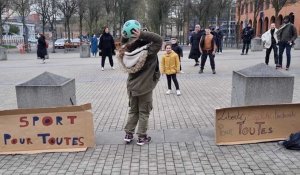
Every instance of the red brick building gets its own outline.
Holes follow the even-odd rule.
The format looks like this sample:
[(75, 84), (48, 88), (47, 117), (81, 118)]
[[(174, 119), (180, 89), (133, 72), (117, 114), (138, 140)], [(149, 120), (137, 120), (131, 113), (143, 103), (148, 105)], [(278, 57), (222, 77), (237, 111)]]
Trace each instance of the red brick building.
[[(261, 36), (266, 30), (268, 30), (270, 24), (272, 23), (276, 23), (277, 27), (278, 27), (282, 24), (284, 16), (285, 16), (289, 15), (292, 23), (294, 24), (297, 30), (299, 36), (300, 34), (300, 0), (288, 0), (284, 7), (281, 10), (278, 15), (278, 19), (275, 19), (275, 10), (272, 5), (272, 0), (264, 0), (264, 2), (259, 9), (258, 15), (257, 18), (257, 25), (253, 27), (254, 9), (254, 4), (253, 0), (242, 0), (241, 3), (240, 9), (241, 14), (240, 23), (240, 30), (245, 27), (245, 25), (249, 23), (252, 24), (253, 28), (256, 28), (256, 34), (257, 36)], [(238, 18), (238, 11), (237, 9), (236, 18), (237, 20)]]

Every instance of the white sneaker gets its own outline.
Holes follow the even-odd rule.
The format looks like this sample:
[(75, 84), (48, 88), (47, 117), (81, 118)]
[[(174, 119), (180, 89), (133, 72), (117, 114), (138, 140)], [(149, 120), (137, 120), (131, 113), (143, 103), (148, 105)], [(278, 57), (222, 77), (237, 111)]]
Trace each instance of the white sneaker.
[(104, 67), (102, 67), (101, 70), (104, 71)]
[(181, 94), (180, 90), (176, 90), (177, 97), (178, 96), (182, 95)]
[(183, 70), (182, 72), (181, 70), (180, 73), (184, 74)]
[(113, 70), (116, 70), (114, 69), (116, 68), (112, 67)]
[(41, 62), (44, 64), (47, 62), (44, 60)]
[(166, 95), (170, 95), (171, 94), (171, 90), (169, 90), (171, 89), (167, 90)]

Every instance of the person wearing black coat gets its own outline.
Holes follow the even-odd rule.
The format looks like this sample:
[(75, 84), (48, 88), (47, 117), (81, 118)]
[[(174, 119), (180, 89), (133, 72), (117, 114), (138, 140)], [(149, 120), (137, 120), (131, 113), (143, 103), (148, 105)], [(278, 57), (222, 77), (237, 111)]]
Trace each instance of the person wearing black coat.
[[(247, 24), (249, 25), (243, 29), (242, 34), (243, 43), (243, 47), (241, 55), (248, 54), (249, 47), (251, 43), (251, 39), (253, 38), (254, 32), (253, 27), (252, 29), (251, 24)], [(244, 52), (246, 48), (246, 52), (244, 54)]]
[(217, 52), (219, 54), (223, 53), (222, 52), (222, 45), (223, 39), (224, 33), (223, 35), (222, 29), (221, 31), (218, 27), (216, 30), (216, 37), (215, 35), (216, 38)]
[[(176, 38), (172, 38), (171, 41), (171, 45), (172, 43), (171, 47), (174, 52), (178, 55), (180, 61), (181, 63), (181, 58), (183, 57), (183, 53), (182, 49), (178, 44), (178, 42)], [(182, 67), (180, 63), (180, 73), (185, 73), (182, 71)]]
[(99, 45), (99, 55), (102, 56), (101, 67), (102, 71), (104, 71), (104, 68), (106, 57), (109, 57), (109, 61), (112, 68), (113, 70), (114, 68), (114, 63), (112, 57), (112, 55), (115, 55), (115, 45), (114, 40), (112, 36), (109, 32), (108, 26), (107, 28), (106, 26), (100, 38)]
[(37, 55), (38, 59), (42, 59), (43, 61), (43, 63), (45, 63), (46, 55), (48, 55), (47, 50), (47, 45), (45, 37), (43, 34), (40, 34), (40, 37), (38, 39), (37, 51)]
[(196, 25), (195, 28), (195, 30), (192, 35), (190, 39), (191, 47), (190, 53), (189, 55), (189, 59), (194, 59), (195, 61), (195, 65), (193, 66), (198, 66), (199, 64), (199, 59), (201, 55), (199, 48), (199, 45), (200, 39), (204, 33), (203, 29), (202, 31), (200, 25)]

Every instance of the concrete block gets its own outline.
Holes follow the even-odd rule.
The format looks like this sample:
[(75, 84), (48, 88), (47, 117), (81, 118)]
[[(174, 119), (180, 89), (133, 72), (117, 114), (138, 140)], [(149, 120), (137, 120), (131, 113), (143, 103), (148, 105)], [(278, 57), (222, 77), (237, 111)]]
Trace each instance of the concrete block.
[(295, 41), (294, 49), (296, 50), (300, 50), (300, 37), (298, 37)]
[(261, 38), (257, 37), (256, 37), (252, 39), (251, 42), (251, 51), (263, 51), (263, 44)]
[(90, 45), (88, 44), (82, 44), (80, 47), (80, 58), (86, 58), (90, 57)]
[(231, 102), (231, 106), (237, 106), (260, 105), (273, 104), (288, 103), (292, 102), (294, 86), (294, 77), (283, 73), (273, 68), (262, 63), (242, 70), (237, 71), (233, 71), (232, 84)]
[(76, 105), (76, 98), (75, 79), (71, 79), (56, 75), (48, 72), (44, 72), (44, 73), (24, 83), (20, 84), (16, 86), (16, 91), (18, 108), (32, 108), (53, 107), (73, 105)]
[(7, 60), (7, 49), (3, 47), (0, 47), (0, 61)]

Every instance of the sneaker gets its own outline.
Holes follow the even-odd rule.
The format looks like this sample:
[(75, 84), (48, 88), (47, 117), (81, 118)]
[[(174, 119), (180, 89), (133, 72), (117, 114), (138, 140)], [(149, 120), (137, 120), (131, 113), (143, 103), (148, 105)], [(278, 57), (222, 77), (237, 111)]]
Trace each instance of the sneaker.
[(286, 71), (290, 70), (289, 69), (289, 67), (286, 67)]
[(177, 97), (178, 96), (182, 95), (181, 94), (180, 90), (176, 90)]
[(137, 143), (137, 145), (141, 146), (145, 144), (147, 144), (151, 142), (151, 137), (146, 136), (144, 137), (139, 137)]
[(104, 67), (102, 67), (101, 70), (104, 71)]
[(116, 69), (114, 67), (110, 67), (114, 70)]
[(179, 72), (182, 74), (184, 74), (184, 72), (182, 71)]
[(166, 91), (166, 95), (170, 95), (171, 94), (171, 90), (170, 89)]
[(216, 74), (216, 72), (213, 68), (212, 73), (215, 74)]
[(199, 66), (199, 63), (196, 63), (194, 66), (197, 67), (195, 66)]
[(125, 142), (130, 143), (133, 139), (133, 134), (131, 133), (126, 133), (124, 140)]
[(219, 52), (220, 56), (222, 53), (223, 52)]
[(199, 74), (202, 74), (203, 73), (203, 69), (202, 68), (199, 72)]
[(41, 62), (44, 64), (47, 62), (44, 60)]
[(241, 55), (244, 55), (244, 53), (241, 53)]

